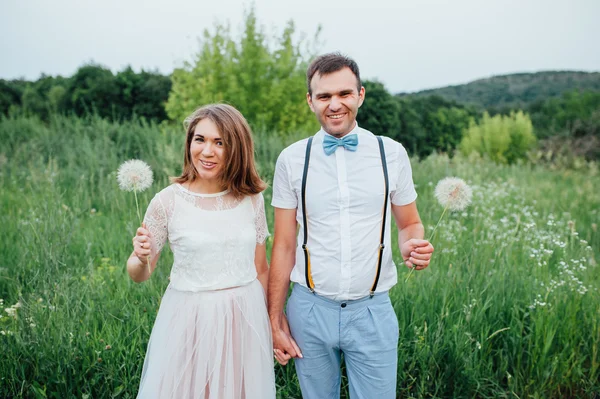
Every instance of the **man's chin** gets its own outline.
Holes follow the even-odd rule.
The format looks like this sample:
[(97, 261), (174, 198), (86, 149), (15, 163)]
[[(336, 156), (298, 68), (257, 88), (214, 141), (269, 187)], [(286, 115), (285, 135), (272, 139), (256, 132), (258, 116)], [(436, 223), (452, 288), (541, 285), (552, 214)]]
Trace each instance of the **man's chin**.
[(337, 136), (343, 135), (349, 133), (350, 129), (344, 126), (342, 127), (343, 126), (335, 127), (327, 126), (323, 128), (325, 129), (324, 130), (331, 135), (336, 136)]
[[(343, 120), (338, 123), (334, 123), (330, 120), (326, 120), (327, 123), (321, 124), (324, 130), (331, 135), (338, 136), (342, 136), (351, 132), (356, 125), (356, 119), (350, 120)], [(346, 119), (347, 117), (343, 118)]]

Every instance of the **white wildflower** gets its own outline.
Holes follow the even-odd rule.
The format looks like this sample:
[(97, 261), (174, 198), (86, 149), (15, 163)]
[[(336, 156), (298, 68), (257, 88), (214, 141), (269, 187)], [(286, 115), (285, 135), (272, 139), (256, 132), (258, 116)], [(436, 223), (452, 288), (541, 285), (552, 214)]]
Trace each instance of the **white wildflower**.
[(120, 188), (125, 191), (133, 191), (140, 192), (145, 190), (150, 187), (153, 181), (153, 174), (151, 169), (148, 164), (140, 160), (130, 160), (123, 163), (118, 169), (117, 178)]
[[(134, 193), (136, 205), (136, 209), (140, 225), (142, 225), (143, 221), (141, 215), (137, 195), (137, 193), (145, 190), (150, 187), (153, 181), (153, 176), (152, 171), (148, 164), (140, 160), (130, 160), (123, 163), (118, 169), (117, 178), (120, 188), (125, 191), (133, 191)], [(150, 266), (150, 260), (148, 257), (147, 262), (148, 272), (151, 273)]]
[[(439, 181), (434, 190), (434, 194), (438, 201), (444, 208), (442, 213), (428, 240), (431, 242), (440, 223), (447, 210), (454, 211), (462, 211), (471, 203), (472, 195), (472, 189), (467, 185), (465, 181), (459, 178), (452, 177), (448, 177)], [(406, 283), (414, 271), (417, 266), (413, 265), (405, 280)]]
[(472, 195), (472, 189), (468, 186), (464, 180), (454, 177), (448, 177), (439, 181), (434, 191), (434, 194), (439, 203), (444, 207), (452, 211), (462, 211), (471, 203)]

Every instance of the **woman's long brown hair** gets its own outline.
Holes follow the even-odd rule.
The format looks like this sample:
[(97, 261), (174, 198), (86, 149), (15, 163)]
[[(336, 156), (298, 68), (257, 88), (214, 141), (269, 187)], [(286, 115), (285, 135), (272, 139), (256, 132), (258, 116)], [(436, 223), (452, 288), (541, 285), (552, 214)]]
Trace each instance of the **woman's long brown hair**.
[(251, 129), (242, 114), (232, 106), (225, 104), (210, 104), (199, 108), (185, 119), (184, 124), (186, 131), (186, 140), (184, 152), (184, 162), (182, 174), (178, 177), (172, 178), (174, 182), (181, 184), (191, 182), (199, 178), (191, 157), (190, 148), (197, 124), (203, 119), (208, 118), (216, 125), (224, 144), (224, 167), (220, 176), (221, 183), (236, 197), (258, 194), (266, 189), (266, 184), (259, 176), (256, 168), (254, 156), (254, 146)]

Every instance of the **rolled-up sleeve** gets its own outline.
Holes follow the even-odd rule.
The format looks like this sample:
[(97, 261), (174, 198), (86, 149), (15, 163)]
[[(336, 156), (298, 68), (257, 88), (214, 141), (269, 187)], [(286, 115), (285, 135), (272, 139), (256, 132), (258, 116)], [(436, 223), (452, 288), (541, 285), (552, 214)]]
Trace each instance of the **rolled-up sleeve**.
[(396, 188), (391, 197), (393, 204), (399, 206), (410, 204), (416, 200), (417, 196), (412, 176), (412, 170), (409, 157), (405, 149), (402, 145), (398, 145), (398, 175), (396, 183)]
[(277, 160), (273, 182), (273, 191), (271, 204), (273, 207), (287, 209), (296, 209), (298, 204), (298, 198), (291, 184), (292, 180), (287, 158), (287, 152), (284, 150), (280, 155)]

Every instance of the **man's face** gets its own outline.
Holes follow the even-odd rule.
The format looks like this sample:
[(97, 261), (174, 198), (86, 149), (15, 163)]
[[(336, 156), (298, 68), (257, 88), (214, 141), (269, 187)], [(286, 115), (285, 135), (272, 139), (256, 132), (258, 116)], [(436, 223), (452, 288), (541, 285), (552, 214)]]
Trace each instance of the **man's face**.
[(365, 91), (363, 86), (358, 92), (356, 77), (350, 69), (346, 67), (338, 71), (325, 75), (315, 74), (310, 82), (312, 91), (312, 96), (307, 93), (307, 100), (311, 109), (315, 114), (319, 122), (325, 131), (330, 134), (338, 137), (342, 137), (351, 131), (354, 127), (358, 109), (362, 104), (364, 99)]

